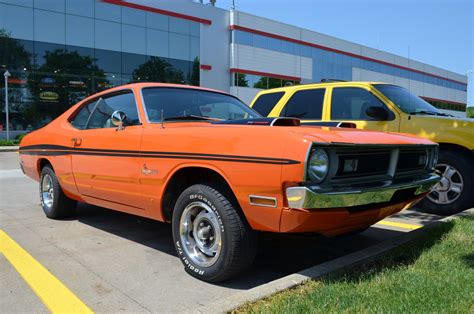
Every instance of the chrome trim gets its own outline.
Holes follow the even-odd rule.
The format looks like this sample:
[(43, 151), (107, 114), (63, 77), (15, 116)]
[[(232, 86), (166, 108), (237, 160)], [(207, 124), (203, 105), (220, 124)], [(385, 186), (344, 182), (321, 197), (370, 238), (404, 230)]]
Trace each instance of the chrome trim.
[[(271, 197), (255, 195), (249, 195), (249, 201), (250, 205), (256, 206), (269, 207), (276, 208), (277, 206), (277, 198), (275, 197)], [(274, 205), (270, 205), (260, 204), (252, 202), (252, 198), (257, 199), (271, 200), (274, 201)]]
[(410, 188), (416, 188), (414, 195), (418, 195), (430, 191), (433, 186), (438, 183), (441, 177), (435, 174), (430, 174), (412, 180), (402, 181), (386, 181), (383, 185), (351, 188), (346, 188), (322, 189), (317, 186), (306, 186), (290, 187), (286, 189), (286, 195), (288, 202), (290, 208), (313, 209), (327, 208), (350, 207), (371, 204), (389, 202), (397, 191)]

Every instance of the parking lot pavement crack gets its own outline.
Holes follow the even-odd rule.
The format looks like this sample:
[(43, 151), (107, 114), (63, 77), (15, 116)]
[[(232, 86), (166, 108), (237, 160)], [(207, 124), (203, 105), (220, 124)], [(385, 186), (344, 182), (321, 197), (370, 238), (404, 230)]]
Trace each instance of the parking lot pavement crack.
[[(45, 238), (38, 233), (34, 230), (20, 221), (19, 224), (20, 224), (41, 239), (50, 245), (54, 247), (69, 258), (73, 260), (102, 281), (108, 285), (112, 287), (122, 294), (128, 299), (135, 304), (142, 308), (147, 312), (152, 313), (153, 311), (148, 308), (144, 305), (138, 302), (129, 295), (124, 291), (118, 287), (111, 283), (99, 274), (91, 269), (80, 260), (70, 254), (64, 249), (58, 246), (54, 243)], [(15, 218), (6, 212), (2, 210), (3, 213), (13, 219)]]

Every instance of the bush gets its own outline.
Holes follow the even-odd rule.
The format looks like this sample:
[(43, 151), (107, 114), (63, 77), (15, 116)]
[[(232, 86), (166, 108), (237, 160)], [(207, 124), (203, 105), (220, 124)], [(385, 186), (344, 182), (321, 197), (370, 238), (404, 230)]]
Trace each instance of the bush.
[(16, 136), (15, 139), (16, 140), (19, 142), (21, 142), (21, 140), (22, 140), (25, 135), (26, 137), (26, 134), (20, 134)]
[(0, 146), (15, 146), (19, 145), (19, 142), (21, 141), (14, 139), (16, 140), (7, 140), (9, 141), (2, 139), (0, 139)]
[(467, 118), (474, 118), (474, 107), (467, 107), (466, 114)]

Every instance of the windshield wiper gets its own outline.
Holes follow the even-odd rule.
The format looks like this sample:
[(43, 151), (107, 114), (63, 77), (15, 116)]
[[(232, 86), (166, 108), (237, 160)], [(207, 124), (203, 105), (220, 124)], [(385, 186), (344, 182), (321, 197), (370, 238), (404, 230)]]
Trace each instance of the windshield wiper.
[(211, 118), (203, 116), (195, 115), (182, 115), (184, 116), (167, 117), (163, 119), (163, 121), (182, 120), (190, 120), (190, 121), (194, 120), (213, 121), (219, 121), (220, 119)]
[(413, 115), (422, 114), (432, 115), (443, 116), (452, 116), (452, 115), (440, 112), (429, 111), (421, 110), (423, 111), (418, 111), (410, 112), (409, 114)]

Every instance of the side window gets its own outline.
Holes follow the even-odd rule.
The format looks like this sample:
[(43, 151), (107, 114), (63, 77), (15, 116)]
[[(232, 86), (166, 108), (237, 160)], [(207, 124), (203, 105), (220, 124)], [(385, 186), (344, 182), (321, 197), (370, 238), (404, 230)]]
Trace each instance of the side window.
[(381, 107), (386, 108), (384, 104), (375, 96), (365, 89), (357, 88), (334, 88), (332, 94), (331, 117), (332, 120), (374, 120), (374, 118), (370, 117), (366, 114), (366, 110), (370, 107)]
[(283, 92), (278, 92), (274, 93), (270, 93), (264, 94), (257, 98), (257, 99), (252, 107), (252, 108), (263, 116), (266, 117), (272, 110), (285, 93)]
[(317, 88), (319, 89), (314, 89), (297, 91), (289, 100), (286, 105), (281, 115), (287, 117), (293, 117), (303, 119), (311, 119), (320, 120), (322, 117), (322, 112), (325, 92), (325, 88)]
[(75, 116), (71, 123), (75, 128), (80, 129), (85, 129), (89, 117), (96, 104), (96, 100), (92, 102), (83, 106), (80, 110)]
[(135, 102), (135, 98), (132, 92), (129, 92), (108, 97), (106, 96), (98, 100), (96, 108), (93, 113), (89, 121), (87, 128), (89, 129), (106, 128), (110, 128), (115, 126), (111, 123), (111, 116), (113, 112), (118, 110), (124, 112), (127, 117), (126, 121), (126, 125), (135, 125), (139, 124), (139, 121), (136, 103)]

